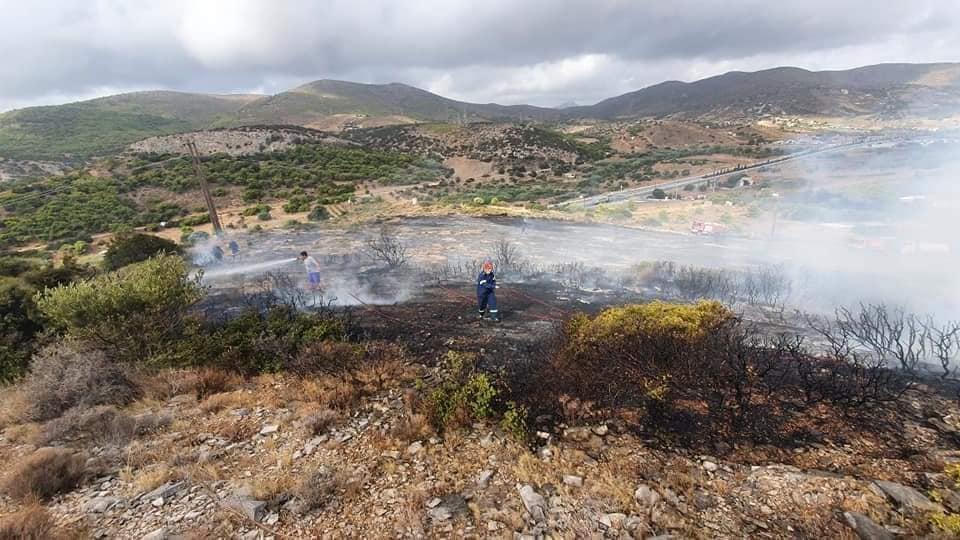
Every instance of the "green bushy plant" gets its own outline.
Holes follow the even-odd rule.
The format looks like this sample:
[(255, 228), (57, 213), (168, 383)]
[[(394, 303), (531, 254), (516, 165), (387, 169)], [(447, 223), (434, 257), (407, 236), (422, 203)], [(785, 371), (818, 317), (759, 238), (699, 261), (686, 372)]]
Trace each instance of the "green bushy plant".
[(160, 253), (181, 254), (182, 250), (177, 244), (169, 240), (156, 236), (137, 233), (117, 235), (111, 242), (103, 259), (103, 267), (108, 270), (115, 270), (128, 265), (145, 260)]
[(114, 272), (45, 290), (37, 295), (37, 304), (41, 312), (55, 327), (72, 336), (91, 343), (108, 353), (114, 359), (125, 361), (144, 361), (170, 348), (171, 344), (178, 336), (189, 308), (203, 296), (199, 275), (191, 276), (183, 259), (178, 256), (162, 254), (143, 262), (131, 265)]

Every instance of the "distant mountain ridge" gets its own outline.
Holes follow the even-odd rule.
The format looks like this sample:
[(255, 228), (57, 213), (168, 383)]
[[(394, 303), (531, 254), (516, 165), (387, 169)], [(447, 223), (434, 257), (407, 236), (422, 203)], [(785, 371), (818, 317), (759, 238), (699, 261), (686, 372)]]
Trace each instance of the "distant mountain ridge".
[(607, 120), (653, 117), (724, 119), (753, 118), (774, 115), (910, 117), (940, 117), (960, 112), (960, 63), (932, 64), (883, 64), (847, 70), (814, 72), (785, 66), (756, 72), (732, 72), (692, 82), (669, 81), (600, 101), (593, 105), (558, 109), (525, 105), (476, 104), (454, 100), (402, 83), (368, 84), (331, 80), (318, 80), (272, 96), (202, 94), (165, 91), (134, 92), (63, 105), (19, 109), (0, 114), (0, 158), (56, 160), (65, 156), (83, 157), (113, 153), (131, 143), (146, 137), (208, 128), (253, 125), (297, 125), (324, 129), (329, 118), (345, 117), (339, 125), (349, 125), (353, 118), (386, 118), (388, 123), (419, 122), (469, 123), (479, 121), (559, 121), (583, 118)]

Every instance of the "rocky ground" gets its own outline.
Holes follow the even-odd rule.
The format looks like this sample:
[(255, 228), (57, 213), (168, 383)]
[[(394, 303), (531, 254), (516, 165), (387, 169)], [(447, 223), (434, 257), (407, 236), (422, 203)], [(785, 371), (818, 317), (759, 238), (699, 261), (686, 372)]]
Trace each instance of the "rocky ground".
[[(47, 507), (59, 524), (94, 538), (232, 537), (237, 538), (367, 538), (474, 537), (517, 538), (784, 537), (886, 538), (923, 532), (927, 514), (957, 508), (960, 496), (949, 488), (941, 464), (960, 462), (960, 451), (941, 449), (903, 459), (873, 460), (874, 474), (854, 474), (831, 470), (859, 457), (856, 445), (828, 441), (794, 449), (781, 463), (764, 459), (744, 463), (746, 449), (736, 448), (725, 458), (664, 448), (627, 430), (617, 421), (538, 432), (535, 451), (488, 424), (440, 435), (427, 429), (417, 433), (402, 428), (409, 419), (402, 386), (379, 390), (338, 413), (327, 428), (315, 432), (319, 382), (265, 376), (198, 401), (192, 392), (135, 404), (134, 411), (174, 418), (170, 426), (124, 445), (89, 446), (84, 451), (107, 466), (80, 489), (52, 500)], [(17, 441), (24, 429), (7, 428), (0, 449), (7, 463), (35, 451), (32, 445)], [(908, 426), (920, 437), (935, 438), (957, 434), (951, 417)], [(304, 480), (323, 493), (305, 492)], [(4, 514), (16, 504), (3, 500)]]

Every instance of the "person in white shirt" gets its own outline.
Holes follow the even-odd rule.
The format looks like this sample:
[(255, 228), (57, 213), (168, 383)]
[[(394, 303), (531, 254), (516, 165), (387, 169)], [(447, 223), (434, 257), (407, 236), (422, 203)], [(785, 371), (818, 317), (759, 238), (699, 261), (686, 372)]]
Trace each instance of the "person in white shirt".
[(321, 281), (320, 276), (320, 266), (318, 262), (314, 257), (309, 255), (306, 251), (302, 251), (298, 259), (302, 261), (307, 272), (309, 287), (314, 290), (319, 289)]

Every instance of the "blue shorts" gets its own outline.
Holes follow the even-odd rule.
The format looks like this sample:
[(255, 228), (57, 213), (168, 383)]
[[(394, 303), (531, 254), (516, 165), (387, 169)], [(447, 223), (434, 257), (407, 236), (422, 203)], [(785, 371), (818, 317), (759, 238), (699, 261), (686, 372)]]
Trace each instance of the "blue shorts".
[(320, 277), (320, 273), (318, 272), (309, 272), (308, 275), (308, 280), (311, 285), (319, 285), (321, 280)]

